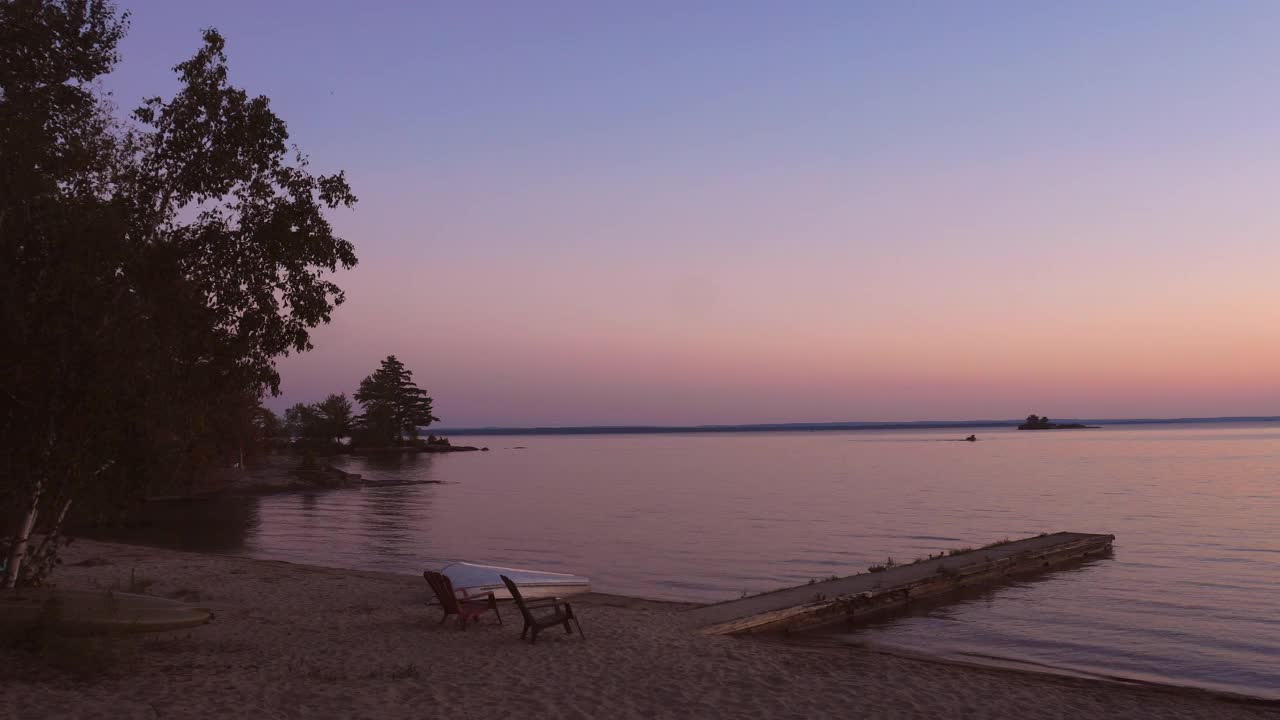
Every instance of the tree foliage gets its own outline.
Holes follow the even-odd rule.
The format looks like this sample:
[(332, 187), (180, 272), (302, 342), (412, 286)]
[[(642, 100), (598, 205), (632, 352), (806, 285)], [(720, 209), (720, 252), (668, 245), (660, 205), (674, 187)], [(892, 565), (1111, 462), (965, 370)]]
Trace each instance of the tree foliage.
[(284, 423), (281, 418), (268, 408), (259, 405), (254, 420), (258, 435), (265, 441), (271, 441), (283, 438), (285, 434)]
[(352, 435), (354, 420), (354, 415), (352, 403), (345, 394), (331, 394), (324, 401), (311, 404), (298, 403), (285, 410), (285, 426), (289, 434), (306, 442), (329, 444), (333, 444), (341, 438)]
[(432, 416), (432, 399), (412, 381), (412, 374), (393, 354), (382, 360), (379, 368), (361, 382), (355, 396), (365, 412), (359, 417), (362, 445), (389, 445), (417, 439), (419, 428), (428, 426), (439, 418)]
[[(352, 244), (334, 234), (324, 212), (356, 202), (342, 174), (313, 176), (266, 97), (253, 97), (230, 84), (222, 35), (207, 29), (196, 55), (175, 67), (181, 85), (172, 99), (148, 98), (131, 118), (118, 118), (95, 84), (115, 64), (128, 19), (105, 0), (0, 0), (0, 333), (0, 549), (8, 558), (5, 584), (39, 580), (56, 556), (60, 524), (73, 498), (87, 504), (119, 503), (159, 483), (186, 477), (217, 458), (243, 456), (247, 439), (259, 437), (268, 424), (258, 399), (280, 385), (274, 362), (282, 354), (310, 349), (309, 329), (326, 322), (343, 297), (330, 274), (356, 264)], [(34, 531), (43, 538), (41, 548), (27, 543)]]
[(318, 404), (318, 408), (322, 421), (322, 437), (331, 442), (350, 435), (352, 431), (355, 417), (352, 403), (345, 394), (330, 394), (326, 399)]

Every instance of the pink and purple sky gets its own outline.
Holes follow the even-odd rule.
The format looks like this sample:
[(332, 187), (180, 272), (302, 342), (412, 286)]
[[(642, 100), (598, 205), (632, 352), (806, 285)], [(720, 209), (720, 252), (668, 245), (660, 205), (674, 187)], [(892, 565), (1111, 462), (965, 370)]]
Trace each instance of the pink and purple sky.
[(123, 109), (176, 86), (169, 68), (195, 51), (202, 26), (224, 31), (235, 84), (268, 96), (317, 171), (346, 170), (361, 203), (332, 220), (356, 246), (361, 265), (338, 278), (349, 300), (314, 337), (315, 351), (280, 362), (285, 384), (273, 408), (352, 390), (385, 354), (397, 354), (433, 396), (443, 425), (667, 424), (993, 418), (1254, 415), (1280, 414), (1280, 4), (1270, 2), (890, 3), (473, 3), (205, 2), (120, 0), (134, 14), (122, 64), (108, 84)]

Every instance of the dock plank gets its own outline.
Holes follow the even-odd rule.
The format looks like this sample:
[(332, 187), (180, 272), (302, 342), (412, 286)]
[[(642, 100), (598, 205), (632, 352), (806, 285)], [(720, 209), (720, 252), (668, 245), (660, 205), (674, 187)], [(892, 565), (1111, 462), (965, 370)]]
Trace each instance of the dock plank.
[(971, 551), (871, 572), (784, 589), (701, 607), (689, 612), (704, 634), (728, 634), (795, 629), (873, 614), (900, 607), (914, 600), (944, 593), (981, 582), (990, 582), (1006, 575), (1043, 570), (1063, 562), (1110, 551), (1114, 535), (1065, 532), (1059, 532), (981, 548)]

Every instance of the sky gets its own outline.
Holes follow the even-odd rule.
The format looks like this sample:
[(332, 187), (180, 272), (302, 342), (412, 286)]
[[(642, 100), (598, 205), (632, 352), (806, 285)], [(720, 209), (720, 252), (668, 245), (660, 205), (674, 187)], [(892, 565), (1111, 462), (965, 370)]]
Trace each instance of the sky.
[(227, 38), (232, 83), (268, 97), (317, 173), (345, 170), (360, 203), (331, 217), (338, 232), (356, 245), (360, 266), (337, 276), (348, 300), (313, 336), (315, 350), (280, 360), (283, 394), (267, 403), (275, 409), (354, 389), (385, 355), (396, 354), (432, 396), (443, 426), (718, 423), (1055, 417), (1158, 417), (1280, 414), (1280, 8), (1275, 2), (565, 3), (118, 0), (133, 15), (122, 62), (107, 83), (122, 109), (177, 87), (170, 68), (196, 51), (201, 27), (218, 27)]

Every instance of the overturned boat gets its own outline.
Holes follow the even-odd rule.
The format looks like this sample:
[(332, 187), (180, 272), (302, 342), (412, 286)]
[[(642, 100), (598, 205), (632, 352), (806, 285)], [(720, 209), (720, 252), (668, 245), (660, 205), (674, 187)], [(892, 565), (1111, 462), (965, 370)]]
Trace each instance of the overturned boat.
[(50, 588), (0, 590), (0, 630), (15, 627), (43, 626), (67, 634), (132, 633), (168, 631), (195, 627), (209, 622), (214, 618), (211, 610), (170, 599), (138, 594), (110, 591), (65, 590)]
[(591, 588), (589, 578), (577, 575), (470, 563), (458, 561), (447, 565), (438, 571), (450, 579), (455, 589), (472, 595), (492, 592), (497, 599), (510, 599), (510, 594), (500, 578), (504, 575), (515, 582), (524, 598), (531, 599), (550, 597), (562, 597), (590, 592)]

